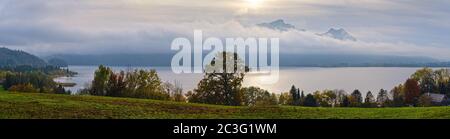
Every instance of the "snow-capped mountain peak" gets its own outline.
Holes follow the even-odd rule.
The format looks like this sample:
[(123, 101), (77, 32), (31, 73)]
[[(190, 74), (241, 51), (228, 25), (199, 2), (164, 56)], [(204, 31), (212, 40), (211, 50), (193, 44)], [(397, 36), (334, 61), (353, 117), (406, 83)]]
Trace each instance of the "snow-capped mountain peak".
[[(329, 37), (335, 39), (346, 41), (356, 41), (358, 40), (354, 37), (352, 35), (342, 28), (338, 29), (332, 28), (327, 31), (327, 32), (319, 34), (317, 34), (318, 36)], [(307, 30), (302, 29), (298, 29), (293, 25), (286, 23), (283, 19), (279, 19), (269, 23), (265, 23), (257, 24), (257, 26), (271, 29), (279, 31), (287, 31), (292, 30), (305, 31)]]
[(279, 20), (276, 20), (272, 22), (268, 23), (264, 23), (258, 24), (258, 26), (263, 27), (264, 27), (276, 30), (282, 31), (286, 31), (294, 29), (295, 29), (297, 28), (293, 25), (285, 23), (285, 21), (281, 19), (277, 19)]
[(335, 39), (344, 40), (356, 41), (356, 38), (354, 37), (346, 31), (343, 29), (342, 28), (338, 29), (330, 28), (332, 29), (329, 29), (326, 33), (318, 34), (321, 36), (325, 36), (330, 37)]

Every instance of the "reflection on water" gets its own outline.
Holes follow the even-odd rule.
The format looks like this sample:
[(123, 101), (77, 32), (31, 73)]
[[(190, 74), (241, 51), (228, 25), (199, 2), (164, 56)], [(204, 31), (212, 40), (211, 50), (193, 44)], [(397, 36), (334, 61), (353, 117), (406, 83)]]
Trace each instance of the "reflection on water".
[(348, 92), (358, 89), (363, 92), (371, 91), (376, 92), (383, 88), (389, 90), (395, 86), (405, 81), (414, 72), (419, 68), (375, 68), (369, 67), (367, 68), (282, 68), (280, 71), (280, 78), (278, 83), (270, 85), (264, 85), (257, 82), (260, 78), (249, 75), (245, 82), (245, 86), (256, 86), (275, 92), (285, 92), (289, 90), (292, 85), (295, 85), (306, 92), (311, 93), (317, 90), (334, 89), (342, 89)]
[[(293, 84), (308, 93), (318, 90), (331, 89), (343, 89), (350, 92), (357, 88), (363, 92), (371, 91), (376, 94), (381, 88), (389, 90), (394, 86), (403, 82), (413, 73), (420, 68), (407, 68), (385, 67), (375, 68), (371, 67), (353, 68), (320, 68), (282, 67), (280, 70), (279, 82), (271, 85), (262, 84), (261, 81), (266, 80), (267, 76), (250, 74), (245, 76), (244, 86), (257, 86), (275, 93), (287, 92)], [(162, 80), (171, 82), (178, 81), (181, 83), (185, 91), (196, 89), (197, 84), (203, 76), (203, 74), (174, 74), (170, 67), (112, 67), (114, 71), (138, 69), (156, 69), (159, 75)], [(68, 87), (72, 92), (76, 92), (81, 89), (89, 85), (94, 76), (94, 72), (97, 68), (97, 66), (70, 66), (69, 69), (79, 73), (76, 77), (63, 77), (54, 79), (59, 82), (70, 82), (77, 83), (77, 85), (73, 87)]]

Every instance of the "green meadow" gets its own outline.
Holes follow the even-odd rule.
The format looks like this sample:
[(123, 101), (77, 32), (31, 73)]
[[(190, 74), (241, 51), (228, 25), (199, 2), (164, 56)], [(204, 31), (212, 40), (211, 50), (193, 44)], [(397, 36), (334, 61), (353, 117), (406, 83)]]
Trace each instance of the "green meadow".
[(224, 106), (186, 103), (141, 99), (119, 98), (91, 96), (80, 96), (34, 93), (14, 93), (0, 90), (0, 119), (196, 119), (200, 118), (203, 119), (446, 119), (450, 118), (450, 107), (418, 107), (414, 108), (410, 107), (398, 108), (320, 108), (288, 106), (256, 107), (234, 106)]

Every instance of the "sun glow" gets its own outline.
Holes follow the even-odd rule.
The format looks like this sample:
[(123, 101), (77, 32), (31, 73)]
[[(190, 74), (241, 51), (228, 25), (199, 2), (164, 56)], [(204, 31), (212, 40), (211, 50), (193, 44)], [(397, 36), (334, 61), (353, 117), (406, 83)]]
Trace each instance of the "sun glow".
[(245, 0), (246, 4), (247, 2), (248, 7), (253, 8), (257, 8), (261, 6), (264, 1), (265, 0)]

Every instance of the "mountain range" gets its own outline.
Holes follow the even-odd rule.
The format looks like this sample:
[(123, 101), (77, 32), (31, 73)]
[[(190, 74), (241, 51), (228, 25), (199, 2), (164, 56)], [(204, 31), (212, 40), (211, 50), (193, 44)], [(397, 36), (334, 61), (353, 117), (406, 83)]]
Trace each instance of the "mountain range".
[[(376, 55), (366, 55), (334, 54), (280, 54), (280, 66), (318, 67), (411, 67), (434, 66), (449, 66), (450, 63), (442, 63), (438, 60), (432, 58), (426, 57), (402, 56)], [(115, 54), (93, 55), (76, 55), (72, 54), (68, 55), (55, 55), (51, 57), (64, 60), (70, 65), (100, 65), (100, 64), (112, 66), (170, 66), (171, 60), (174, 54), (167, 53), (165, 54)]]
[[(342, 28), (339, 29), (331, 28), (326, 32), (324, 33), (316, 33), (318, 36), (327, 37), (340, 40), (347, 41), (356, 41), (358, 40), (354, 37), (344, 29)], [(283, 19), (279, 19), (268, 23), (263, 23), (257, 24), (257, 26), (271, 29), (284, 32), (285, 31), (295, 30), (302, 31), (307, 31), (304, 29), (299, 29), (297, 28), (293, 25), (286, 23)]]
[[(23, 51), (16, 50), (12, 50), (5, 48), (0, 48), (0, 67), (16, 66), (25, 65), (30, 65), (36, 67), (43, 67), (49, 65), (53, 65), (63, 67), (69, 65), (99, 65), (101, 64), (111, 66), (170, 66), (171, 61), (174, 53), (150, 54), (113, 54), (91, 55), (62, 54), (45, 57), (45, 59), (49, 59), (49, 63), (38, 57)], [(441, 62), (435, 59), (427, 57), (399, 56), (379, 55), (366, 55), (334, 54), (280, 54), (280, 66), (320, 67), (396, 67), (424, 67), (422, 66), (435, 67), (450, 66), (450, 62)]]

